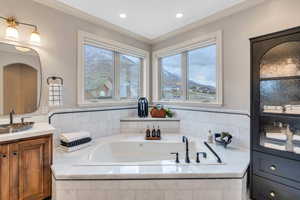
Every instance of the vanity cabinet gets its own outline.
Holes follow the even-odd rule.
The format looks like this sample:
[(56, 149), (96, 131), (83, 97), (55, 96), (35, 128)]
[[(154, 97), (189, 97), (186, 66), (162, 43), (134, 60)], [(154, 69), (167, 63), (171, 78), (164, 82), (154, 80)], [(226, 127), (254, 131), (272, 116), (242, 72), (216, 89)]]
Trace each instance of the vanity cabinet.
[(300, 176), (299, 170), (300, 166), (300, 27), (295, 28), (251, 39), (251, 142), (251, 195), (254, 200), (263, 200), (267, 199), (286, 200), (300, 199), (300, 184), (299, 180)]
[(51, 172), (50, 168), (52, 161), (52, 135), (47, 135), (28, 139), (24, 139), (12, 142), (0, 144), (0, 200), (41, 200), (51, 196)]

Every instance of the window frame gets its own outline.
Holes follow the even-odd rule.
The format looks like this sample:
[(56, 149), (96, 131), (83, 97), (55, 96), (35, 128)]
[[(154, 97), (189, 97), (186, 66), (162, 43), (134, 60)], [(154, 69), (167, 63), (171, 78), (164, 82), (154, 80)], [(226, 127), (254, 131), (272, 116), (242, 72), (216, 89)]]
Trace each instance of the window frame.
[[(142, 60), (140, 75), (140, 96), (144, 96), (149, 98), (149, 76), (150, 72), (149, 67), (150, 53), (144, 50), (131, 46), (112, 40), (108, 39), (89, 33), (82, 31), (78, 31), (78, 41), (77, 80), (77, 104), (81, 107), (86, 107), (117, 106), (136, 105), (136, 99), (128, 99), (120, 98), (120, 89), (119, 85), (120, 77), (120, 55), (123, 54), (136, 57), (143, 59)], [(85, 76), (84, 77), (85, 69), (85, 57), (84, 46), (86, 45), (90, 45), (104, 49), (109, 50), (114, 52), (114, 67), (113, 71), (114, 75), (114, 86), (113, 97), (108, 99), (104, 98), (104, 99), (95, 100), (95, 102), (87, 101), (84, 94), (85, 86), (84, 82)]]
[[(153, 75), (153, 103), (170, 104), (174, 104), (184, 106), (219, 107), (223, 106), (223, 74), (222, 51), (222, 30), (212, 33), (183, 42), (170, 47), (166, 48), (153, 52), (152, 59), (153, 67), (152, 71)], [(208, 103), (202, 102), (195, 100), (189, 100), (187, 92), (188, 82), (188, 58), (187, 53), (189, 51), (208, 46), (216, 45), (217, 64), (216, 69), (216, 102), (212, 103)], [(181, 62), (182, 84), (182, 95), (183, 95), (181, 99), (162, 99), (161, 78), (161, 58), (169, 56), (176, 55), (177, 54), (182, 54)]]

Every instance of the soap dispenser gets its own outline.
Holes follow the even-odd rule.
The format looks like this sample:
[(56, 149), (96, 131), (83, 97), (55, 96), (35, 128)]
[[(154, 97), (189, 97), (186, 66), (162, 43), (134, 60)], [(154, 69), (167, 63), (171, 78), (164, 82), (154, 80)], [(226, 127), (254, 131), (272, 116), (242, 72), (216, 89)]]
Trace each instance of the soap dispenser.
[(154, 125), (153, 126), (152, 133), (152, 137), (156, 137), (156, 131)]
[(159, 125), (156, 132), (156, 137), (159, 137), (160, 139), (161, 135), (161, 131), (159, 127)]
[(146, 131), (146, 138), (152, 137), (151, 136), (151, 132), (148, 124)]

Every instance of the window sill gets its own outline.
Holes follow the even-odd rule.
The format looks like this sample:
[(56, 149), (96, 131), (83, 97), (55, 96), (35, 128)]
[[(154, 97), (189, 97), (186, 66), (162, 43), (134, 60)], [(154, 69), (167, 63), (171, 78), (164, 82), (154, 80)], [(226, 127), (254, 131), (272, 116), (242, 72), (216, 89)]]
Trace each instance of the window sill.
[(184, 106), (189, 107), (201, 107), (218, 108), (223, 107), (223, 104), (221, 103), (206, 103), (191, 101), (183, 101), (173, 100), (175, 101), (169, 100), (170, 101), (166, 100), (159, 100), (157, 101), (153, 101), (154, 104), (172, 105)]
[(79, 103), (78, 106), (83, 108), (87, 108), (91, 107), (89, 108), (102, 107), (123, 107), (137, 105), (137, 101), (135, 100), (130, 101), (130, 100), (128, 101), (111, 101), (95, 102), (87, 102)]

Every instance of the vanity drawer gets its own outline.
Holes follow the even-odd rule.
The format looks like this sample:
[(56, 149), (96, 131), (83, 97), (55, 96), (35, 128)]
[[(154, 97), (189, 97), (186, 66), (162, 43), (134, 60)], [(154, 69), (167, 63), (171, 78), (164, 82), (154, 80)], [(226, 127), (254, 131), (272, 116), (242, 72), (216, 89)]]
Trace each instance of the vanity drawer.
[(253, 198), (256, 200), (296, 200), (300, 199), (300, 190), (299, 190), (274, 182), (267, 179), (256, 176), (253, 176)]
[(268, 178), (273, 180), (277, 180), (278, 182), (290, 185), (296, 187), (300, 189), (300, 162), (283, 158), (277, 157), (267, 154), (257, 152), (253, 152), (253, 170), (254, 174)]

